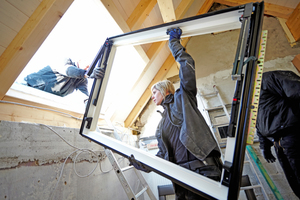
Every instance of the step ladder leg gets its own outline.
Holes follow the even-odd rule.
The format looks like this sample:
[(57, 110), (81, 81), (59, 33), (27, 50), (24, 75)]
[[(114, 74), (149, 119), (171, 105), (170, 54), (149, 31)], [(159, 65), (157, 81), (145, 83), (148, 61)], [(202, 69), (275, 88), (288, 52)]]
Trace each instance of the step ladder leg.
[[(105, 152), (108, 158), (111, 163), (114, 170), (121, 184), (124, 189), (129, 200), (136, 200), (145, 192), (147, 192), (148, 195), (151, 200), (156, 200), (156, 197), (155, 197), (146, 181), (140, 171), (135, 169), (133, 166), (129, 166), (124, 168), (120, 168), (119, 164), (116, 159), (111, 150), (107, 149), (105, 149)], [(142, 190), (135, 194), (130, 185), (123, 172), (124, 172), (131, 169), (133, 169), (135, 172), (139, 180), (142, 185)]]
[(134, 170), (137, 176), (141, 182), (142, 185), (145, 190), (146, 188), (146, 191), (148, 195), (151, 200), (156, 200), (156, 198), (149, 186), (143, 176), (141, 172), (138, 170), (134, 168)]
[(106, 149), (105, 148), (105, 152), (108, 158), (111, 163), (114, 170), (127, 195), (129, 200), (133, 200), (136, 199), (135, 195), (127, 180), (122, 171), (115, 157), (111, 151), (112, 150)]
[[(255, 169), (255, 168), (251, 160), (251, 158), (248, 151), (246, 151), (246, 155), (249, 161), (250, 167), (256, 178), (259, 183), (260, 184), (251, 186), (253, 188), (260, 187), (262, 191), (263, 197), (264, 195), (265, 200), (269, 200), (269, 199), (264, 187), (263, 186), (263, 185), (256, 170)], [(245, 189), (247, 188), (242, 188)]]

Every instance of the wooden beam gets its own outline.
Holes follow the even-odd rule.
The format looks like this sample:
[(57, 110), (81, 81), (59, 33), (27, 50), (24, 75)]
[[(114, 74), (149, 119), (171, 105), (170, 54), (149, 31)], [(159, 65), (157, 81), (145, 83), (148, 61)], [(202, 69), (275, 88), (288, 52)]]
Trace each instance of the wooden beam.
[(293, 64), (300, 74), (300, 54), (299, 54), (297, 55), (296, 55), (292, 61)]
[(0, 99), (2, 99), (15, 80), (38, 49), (42, 43), (46, 38), (71, 4), (74, 0), (43, 0), (27, 21), (19, 32), (3, 53), (0, 58)]
[(208, 12), (213, 4), (214, 2), (214, 0), (206, 0), (201, 7), (197, 14), (198, 15), (204, 14)]
[(142, 24), (149, 15), (152, 10), (156, 4), (157, 2), (157, 0), (141, 0), (137, 6), (134, 10), (129, 17), (126, 22), (131, 30), (136, 30), (140, 28)]
[(114, 3), (113, 0), (101, 0), (102, 3), (110, 14), (121, 29), (124, 33), (131, 32), (131, 30), (130, 28), (124, 19)]
[[(19, 122), (39, 123), (48, 125), (69, 127), (76, 128), (80, 128), (81, 123), (83, 115), (76, 113), (47, 106), (10, 97), (5, 97), (3, 100), (11, 103), (0, 102), (0, 120)], [(56, 110), (59, 112), (52, 111), (50, 110)], [(65, 112), (67, 114), (61, 114)]]
[[(180, 4), (178, 6), (175, 11), (176, 19), (182, 19), (185, 14), (190, 7), (194, 1), (195, 0), (182, 0)], [(156, 52), (161, 50), (160, 49), (165, 45), (165, 42), (155, 42), (157, 43), (153, 43), (149, 49), (148, 48), (147, 55), (151, 60), (154, 55), (157, 55)]]
[[(270, 15), (281, 18), (288, 19), (289, 17), (292, 13), (294, 9), (287, 7), (286, 7), (265, 2), (264, 5), (265, 5), (264, 14)], [(230, 6), (237, 6), (253, 2), (252, 0), (214, 0), (215, 3), (218, 3)], [(260, 0), (256, 2), (261, 2), (261, 0)]]
[[(120, 13), (113, 1), (114, 0), (101, 0), (102, 3), (118, 25), (124, 33), (131, 32), (131, 29)], [(143, 48), (139, 45), (134, 46), (134, 47), (137, 51), (143, 60), (147, 63), (149, 62), (149, 59), (146, 53)]]
[(300, 4), (299, 2), (296, 8), (295, 8), (293, 12), (287, 20), (286, 24), (291, 32), (293, 36), (296, 41), (299, 41), (300, 37)]
[[(68, 127), (73, 128), (80, 128), (83, 118), (83, 114), (78, 113), (49, 106), (16, 98), (12, 97), (5, 96), (3, 100), (0, 103), (0, 120), (19, 122), (38, 123), (54, 126)], [(106, 124), (104, 119), (99, 118), (98, 124)]]
[(183, 18), (185, 14), (188, 10), (194, 1), (195, 0), (182, 0), (178, 6), (175, 11), (176, 21), (177, 19), (181, 19)]
[[(145, 77), (149, 71), (152, 64), (155, 60), (155, 59), (158, 55), (166, 43), (166, 41), (161, 42), (154, 43), (155, 45), (154, 47), (153, 45), (149, 48), (153, 47), (153, 50), (151, 50), (151, 58), (150, 60), (145, 67), (140, 75), (138, 79), (133, 86), (130, 91), (128, 96), (130, 96), (135, 93), (136, 90), (137, 92), (136, 88), (138, 88), (141, 82)], [(110, 118), (111, 121), (115, 121), (114, 120), (118, 114), (118, 111), (115, 111)], [(125, 127), (127, 127), (126, 125)], [(132, 114), (132, 111), (131, 112)]]
[(296, 41), (293, 36), (290, 30), (287, 26), (286, 21), (288, 20), (281, 18), (277, 18), (282, 27), (289, 42), (291, 47), (295, 46), (297, 44)]
[[(131, 126), (145, 106), (149, 99), (147, 96), (146, 90), (139, 100), (136, 105), (127, 117), (124, 123), (125, 123), (125, 127)], [(183, 17), (189, 8), (192, 4), (194, 0), (182, 0), (181, 2), (176, 9), (175, 13), (178, 18), (179, 19), (183, 18)], [(148, 57), (153, 61), (158, 54), (158, 53), (165, 44), (168, 41), (163, 41), (165, 42), (161, 42), (153, 43), (147, 52)], [(139, 81), (135, 82), (138, 84), (140, 80), (141, 80), (143, 76), (140, 76)], [(153, 80), (147, 88), (151, 87), (153, 82)], [(146, 68), (150, 68), (150, 65), (147, 65)], [(155, 75), (154, 80), (158, 80)], [(150, 64), (152, 63), (151, 61)]]
[[(175, 62), (175, 60), (172, 54), (170, 54), (164, 63), (151, 82), (139, 100), (136, 105), (128, 116), (124, 123), (125, 127), (127, 127), (131, 126), (143, 109), (149, 100), (150, 98), (152, 93), (151, 90), (152, 85), (159, 81), (163, 80), (163, 79), (169, 71)], [(190, 38), (186, 38), (181, 41), (181, 44), (185, 47)]]
[(171, 21), (175, 21), (176, 19), (176, 17), (173, 4), (173, 0), (158, 0), (157, 2), (159, 6), (160, 10), (164, 23), (171, 22)]
[(151, 59), (152, 59), (157, 56), (157, 53), (161, 50), (164, 45), (165, 45), (166, 41), (162, 42), (156, 42), (151, 45), (147, 52), (148, 57)]

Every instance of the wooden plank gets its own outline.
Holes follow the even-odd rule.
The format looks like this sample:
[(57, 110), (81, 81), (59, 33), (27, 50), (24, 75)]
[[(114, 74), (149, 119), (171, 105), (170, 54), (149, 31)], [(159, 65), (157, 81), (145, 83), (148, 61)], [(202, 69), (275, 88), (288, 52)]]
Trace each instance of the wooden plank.
[(112, 0), (101, 0), (101, 1), (107, 10), (110, 14), (121, 29), (124, 33), (132, 31), (128, 25), (117, 8)]
[(213, 4), (214, 2), (214, 0), (206, 0), (203, 4), (199, 11), (198, 11), (197, 15), (199, 15), (207, 13)]
[(49, 34), (73, 1), (74, 0), (43, 0), (35, 11), (3, 53), (0, 58), (0, 99), (2, 99), (15, 80), (32, 57)]
[(125, 21), (128, 19), (129, 15), (126, 14), (128, 13), (124, 10), (128, 7), (125, 8), (124, 7), (123, 8), (124, 4), (120, 4), (122, 3), (118, 0), (113, 0), (114, 5), (119, 12), (119, 13)]
[(289, 28), (287, 27), (286, 22), (287, 20), (286, 19), (278, 18), (278, 20), (280, 23), (282, 27), (289, 42), (291, 46), (292, 47), (296, 45), (296, 42)]
[(300, 3), (299, 3), (290, 16), (287, 21), (286, 24), (291, 32), (293, 36), (296, 41), (299, 41), (300, 37)]
[[(145, 93), (146, 91), (144, 93), (138, 101), (136, 105), (133, 109), (129, 114), (125, 121), (126, 126), (125, 127), (131, 126), (145, 106), (149, 99)], [(148, 51), (147, 52), (148, 57), (149, 55), (150, 60), (148, 64), (145, 68), (148, 69), (150, 66), (152, 62), (156, 57), (160, 51), (167, 41), (163, 41), (165, 42), (159, 42), (152, 44)], [(192, 5), (192, 1), (182, 1), (178, 6), (176, 9), (177, 16), (178, 16), (182, 18), (185, 14), (190, 6)], [(139, 81), (141, 81), (144, 74), (143, 73), (145, 73), (145, 69), (144, 71), (140, 77), (139, 78), (135, 85), (139, 84)], [(152, 86), (151, 83), (154, 81), (152, 81), (148, 87), (148, 88)], [(155, 75), (154, 79), (157, 80), (156, 76)], [(117, 113), (113, 114), (116, 115), (116, 114)]]
[(29, 18), (33, 13), (39, 5), (41, 2), (41, 0), (32, 0), (28, 1), (20, 0), (5, 0), (8, 2), (23, 13)]
[[(0, 120), (12, 121), (16, 122), (20, 122), (39, 123), (54, 126), (58, 126), (76, 128), (80, 128), (83, 117), (83, 114), (80, 114), (66, 110), (60, 109), (45, 105), (10, 97), (5, 96), (3, 100), (0, 103)], [(104, 119), (99, 118), (98, 124), (105, 124)]]
[[(265, 5), (264, 14), (270, 15), (281, 18), (288, 19), (294, 9), (287, 7), (273, 4), (264, 2), (266, 3), (263, 4)], [(236, 6), (245, 4), (253, 2), (252, 0), (214, 0), (214, 2), (230, 6)], [(262, 0), (258, 1), (256, 2), (262, 2), (260, 1)]]
[(136, 30), (140, 28), (142, 24), (149, 15), (152, 10), (156, 4), (158, 2), (155, 0), (141, 0), (137, 6), (134, 10), (129, 17), (126, 22), (131, 30)]
[(293, 64), (300, 74), (300, 54), (299, 54), (297, 55), (296, 55), (292, 61)]
[(283, 6), (289, 7), (295, 9), (297, 6), (299, 2), (299, 0), (288, 0), (290, 1), (285, 1), (285, 5)]
[(291, 8), (277, 5), (268, 3), (265, 3), (265, 11), (264, 13), (268, 15), (272, 15), (273, 16), (282, 18), (287, 19), (288, 19), (291, 14), (293, 11), (293, 9)]
[[(153, 85), (157, 82), (163, 80), (163, 79), (169, 71), (175, 62), (175, 60), (172, 54), (170, 52), (170, 54), (164, 63), (151, 82), (148, 86), (143, 94), (131, 112), (126, 119), (124, 123), (125, 127), (130, 127), (137, 118), (145, 106), (148, 102), (152, 94), (151, 89), (152, 85)], [(190, 38), (184, 38), (181, 42), (181, 44), (185, 47), (188, 42)]]
[(194, 1), (195, 0), (182, 0), (178, 6), (177, 7), (175, 11), (176, 20), (177, 19), (181, 19), (183, 18), (185, 14), (188, 10)]
[(151, 45), (147, 52), (147, 54), (150, 59), (150, 60), (157, 56), (160, 51), (164, 45), (165, 45), (166, 41), (162, 42), (156, 42)]
[[(2, 46), (0, 46), (0, 57), (1, 55), (5, 50), (6, 49)], [(0, 37), (1, 37), (1, 36), (0, 35)]]
[[(5, 25), (1, 23), (0, 24), (0, 46), (4, 47), (5, 48), (6, 48), (10, 45), (9, 44), (14, 38), (17, 34), (18, 33)], [(0, 68), (1, 70), (1, 66)]]
[(175, 21), (176, 20), (175, 9), (174, 11), (173, 1), (171, 0), (158, 0), (157, 3), (158, 3), (162, 18), (163, 18), (164, 23), (171, 22), (171, 21)]
[[(182, 0), (178, 6), (175, 11), (177, 19), (182, 19), (192, 4), (194, 0)], [(152, 59), (153, 56), (157, 54), (155, 53), (158, 51), (160, 51), (161, 47), (163, 47), (164, 46), (166, 41), (165, 42), (161, 42), (153, 43), (149, 49), (148, 48), (147, 54), (150, 59)]]
[[(11, 103), (0, 102), (0, 120), (12, 121), (17, 122), (21, 122), (38, 123), (56, 126), (62, 126), (76, 128), (80, 128), (83, 116), (76, 113), (68, 112), (70, 111), (59, 110), (56, 108), (52, 108), (48, 106), (40, 105), (35, 103), (29, 102), (24, 101), (8, 97), (4, 97), (4, 101), (11, 102)], [(50, 109), (60, 111), (56, 112), (48, 110), (43, 110), (42, 108), (46, 109)], [(20, 104), (29, 105), (31, 106), (24, 106)], [(65, 115), (61, 113), (66, 113)]]
[(29, 17), (6, 1), (0, 1), (0, 22), (13, 30), (17, 32), (19, 31), (29, 18)]
[(81, 121), (73, 119), (69, 119), (68, 117), (61, 116), (55, 113), (40, 111), (36, 109), (14, 105), (8, 105), (0, 103), (0, 118), (1, 120), (17, 122), (39, 123), (54, 126), (58, 126), (76, 128), (80, 128)]
[(131, 1), (124, 0), (126, 1), (122, 0), (113, 0), (115, 4), (116, 3), (118, 2), (118, 5), (121, 7), (118, 7), (118, 10), (122, 9), (124, 12), (126, 16), (127, 17), (123, 19), (126, 21), (131, 14), (138, 5), (140, 1), (141, 0), (129, 0)]

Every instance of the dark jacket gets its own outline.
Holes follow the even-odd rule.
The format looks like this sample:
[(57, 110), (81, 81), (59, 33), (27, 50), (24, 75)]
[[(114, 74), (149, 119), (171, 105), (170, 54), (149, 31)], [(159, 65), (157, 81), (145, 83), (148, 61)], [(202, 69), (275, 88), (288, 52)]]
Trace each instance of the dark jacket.
[(27, 83), (27, 85), (36, 88), (62, 97), (72, 93), (75, 90), (79, 90), (83, 93), (88, 96), (89, 95), (88, 90), (88, 86), (87, 88), (88, 83), (87, 79), (83, 77), (85, 76), (86, 70), (80, 69), (73, 65), (65, 65), (64, 73), (61, 73), (53, 69), (49, 66), (47, 66), (35, 73), (33, 73), (25, 77), (24, 79)]
[(180, 127), (180, 134), (179, 138), (183, 145), (197, 158), (202, 161), (214, 150), (220, 152), (217, 144), (205, 120), (197, 108), (197, 101), (196, 96), (197, 92), (194, 60), (189, 54), (185, 52), (185, 48), (180, 43), (179, 39), (172, 39), (169, 43), (169, 47), (176, 61), (180, 63), (180, 69), (179, 73), (180, 81), (180, 88), (176, 90), (175, 95), (169, 95), (167, 99), (165, 99), (163, 103), (165, 106), (163, 117), (156, 130), (156, 136), (158, 140), (159, 151), (156, 155), (169, 161), (168, 148), (167, 143), (162, 140), (162, 127), (161, 125), (167, 114), (173, 125)]
[(271, 71), (263, 73), (262, 80), (259, 103), (257, 119), (256, 124), (257, 132), (261, 144), (261, 148), (269, 147), (273, 145), (272, 140), (277, 137), (287, 128), (294, 127), (300, 127), (300, 77), (291, 71)]

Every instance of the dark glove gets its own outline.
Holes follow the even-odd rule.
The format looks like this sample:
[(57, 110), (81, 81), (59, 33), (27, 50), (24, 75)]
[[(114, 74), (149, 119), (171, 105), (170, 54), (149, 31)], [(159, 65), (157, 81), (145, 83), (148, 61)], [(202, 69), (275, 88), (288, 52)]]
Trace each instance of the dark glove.
[(103, 78), (105, 73), (105, 69), (99, 67), (95, 67), (90, 77), (91, 78), (102, 79)]
[(180, 38), (182, 34), (182, 30), (178, 27), (179, 28), (171, 28), (167, 29), (167, 30), (166, 34), (170, 36), (169, 40), (171, 40), (175, 38), (177, 39), (181, 39)]
[(261, 152), (267, 162), (270, 163), (271, 162), (272, 163), (276, 161), (276, 159), (271, 152), (271, 151), (270, 147), (269, 149), (261, 149)]
[(143, 171), (147, 173), (151, 172), (152, 171), (143, 164), (136, 160), (132, 154), (130, 158), (129, 156), (128, 159), (130, 163), (129, 165), (132, 166), (132, 165), (137, 169)]

